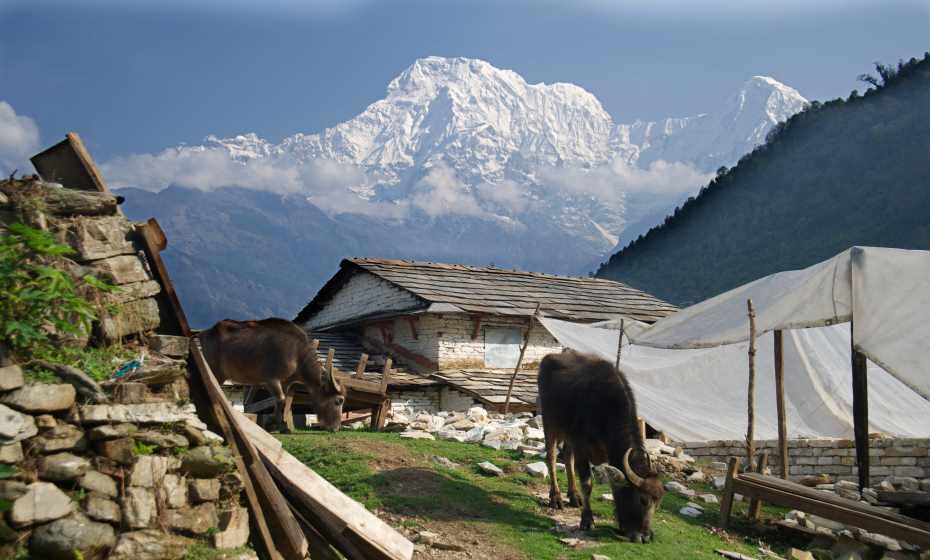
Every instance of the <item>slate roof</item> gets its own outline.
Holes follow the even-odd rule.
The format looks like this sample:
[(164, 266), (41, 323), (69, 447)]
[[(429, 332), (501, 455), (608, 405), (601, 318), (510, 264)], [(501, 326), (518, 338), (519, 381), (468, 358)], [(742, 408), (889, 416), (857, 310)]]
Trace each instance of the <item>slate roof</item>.
[(454, 313), (460, 312), (495, 315), (530, 316), (539, 302), (542, 315), (581, 322), (608, 320), (621, 316), (651, 323), (676, 311), (676, 307), (649, 294), (616, 281), (595, 278), (563, 276), (498, 268), (399, 260), (364, 258), (352, 258), (341, 261), (340, 270), (299, 314), (295, 320), (299, 323), (305, 322), (326, 305), (327, 301), (356, 273), (370, 273), (415, 295), (422, 304), (415, 311)]

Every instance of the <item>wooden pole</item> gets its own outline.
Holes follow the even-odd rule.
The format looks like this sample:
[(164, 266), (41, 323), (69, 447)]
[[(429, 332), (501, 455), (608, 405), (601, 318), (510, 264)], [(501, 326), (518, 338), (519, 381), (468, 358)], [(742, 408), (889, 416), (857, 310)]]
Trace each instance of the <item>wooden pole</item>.
[(785, 404), (784, 381), (783, 340), (783, 330), (777, 330), (773, 332), (774, 340), (774, 359), (775, 381), (778, 428), (779, 452), (782, 478), (786, 480), (789, 478), (789, 460), (787, 434), (787, 425)]
[(527, 347), (529, 342), (530, 335), (534, 322), (535, 317), (539, 313), (541, 304), (537, 303), (536, 307), (533, 314), (529, 320), (527, 332), (525, 338), (521, 347), (517, 363), (514, 369), (514, 372), (509, 383), (505, 401), (503, 413), (506, 414), (509, 412), (509, 408), (513, 386), (521, 365)]
[(622, 346), (622, 341), (624, 333), (624, 327), (625, 319), (621, 318), (621, 326), (618, 341), (616, 361), (615, 364), (615, 368), (619, 370), (619, 366), (620, 362)]
[(755, 363), (754, 359), (756, 351), (755, 342), (756, 335), (755, 324), (755, 314), (751, 299), (747, 299), (747, 305), (750, 330), (748, 356), (749, 368), (748, 391), (748, 421), (746, 438), (747, 470), (752, 471), (753, 467), (754, 445), (754, 396), (755, 374)]
[[(858, 469), (858, 478), (860, 490), (869, 486), (870, 480), (869, 446), (868, 429), (868, 392), (867, 359), (863, 354), (855, 349), (851, 338), (851, 357), (853, 392), (854, 433), (856, 448), (856, 461)], [(850, 326), (851, 336), (855, 325), (851, 320)]]

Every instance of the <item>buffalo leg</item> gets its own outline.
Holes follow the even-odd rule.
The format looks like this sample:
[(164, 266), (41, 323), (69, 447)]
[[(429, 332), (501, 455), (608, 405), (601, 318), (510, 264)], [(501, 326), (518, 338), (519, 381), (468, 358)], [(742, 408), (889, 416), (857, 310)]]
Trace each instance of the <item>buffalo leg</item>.
[(556, 463), (558, 451), (558, 439), (551, 430), (545, 430), (545, 437), (547, 456), (547, 462), (550, 475), (550, 508), (557, 509), (562, 509), (562, 500), (557, 479)]
[(575, 465), (581, 483), (582, 507), (580, 529), (586, 531), (593, 529), (593, 513), (590, 505), (590, 501), (593, 485), (590, 458), (586, 455), (575, 455)]
[[(582, 503), (579, 497), (576, 481), (575, 462), (575, 453), (567, 442), (563, 446), (563, 457), (565, 464), (568, 488), (568, 504), (572, 507), (579, 507)], [(555, 476), (554, 471), (550, 476)]]
[(277, 425), (276, 428), (286, 433), (289, 429), (283, 420), (286, 399), (280, 380), (274, 380), (266, 382), (266, 386), (275, 398), (274, 418)]

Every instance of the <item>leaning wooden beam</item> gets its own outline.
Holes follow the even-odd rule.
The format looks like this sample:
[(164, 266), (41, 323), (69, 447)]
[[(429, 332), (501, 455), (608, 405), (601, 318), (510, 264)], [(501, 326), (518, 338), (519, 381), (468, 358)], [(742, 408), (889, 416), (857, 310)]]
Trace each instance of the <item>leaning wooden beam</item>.
[(748, 361), (749, 366), (748, 387), (748, 398), (747, 402), (748, 412), (746, 441), (747, 465), (747, 470), (751, 471), (753, 466), (754, 446), (754, 398), (755, 376), (755, 356), (756, 352), (755, 341), (756, 336), (755, 319), (755, 314), (751, 299), (748, 299), (747, 303), (749, 322), (749, 338)]
[(215, 419), (224, 433), (227, 442), (241, 462), (240, 469), (253, 517), (259, 526), (263, 543), (271, 558), (304, 558), (308, 549), (308, 543), (304, 534), (290, 510), (287, 502), (281, 494), (263, 463), (262, 458), (253, 446), (242, 425), (255, 425), (232, 408), (222, 391), (203, 355), (199, 341), (195, 339), (191, 346), (191, 353), (202, 385), (210, 402)]
[(777, 330), (773, 332), (774, 340), (774, 361), (775, 383), (779, 449), (779, 456), (781, 464), (781, 472), (782, 478), (787, 480), (789, 477), (789, 457), (787, 435), (787, 425), (785, 401), (784, 378), (783, 341), (783, 330)]
[(166, 313), (174, 319), (175, 324), (170, 326), (166, 329), (164, 325), (168, 322), (163, 320), (160, 331), (169, 330), (175, 332), (165, 332), (161, 334), (177, 334), (187, 337), (191, 336), (192, 332), (169, 275), (160, 254), (167, 246), (167, 240), (159, 224), (154, 218), (150, 218), (147, 223), (139, 228), (147, 257), (153, 268), (153, 272), (162, 288), (162, 293), (158, 295), (160, 309), (164, 318)]
[(409, 560), (413, 553), (413, 544), (402, 535), (364, 508), (361, 504), (350, 498), (283, 449), (280, 441), (253, 423), (247, 421), (241, 413), (235, 412), (249, 439), (260, 453), (269, 469), (291, 502), (322, 536), (350, 560)]

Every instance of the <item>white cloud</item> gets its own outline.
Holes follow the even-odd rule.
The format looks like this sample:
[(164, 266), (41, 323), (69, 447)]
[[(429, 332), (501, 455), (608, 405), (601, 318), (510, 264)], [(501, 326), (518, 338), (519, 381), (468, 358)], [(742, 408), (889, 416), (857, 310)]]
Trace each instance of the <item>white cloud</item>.
[(39, 150), (39, 128), (30, 117), (18, 115), (10, 104), (4, 101), (0, 101), (0, 167), (0, 174), (7, 175), (17, 168), (21, 174), (32, 168), (27, 163), (28, 158)]
[(480, 198), (485, 201), (491, 202), (510, 212), (519, 213), (523, 212), (528, 206), (530, 202), (527, 195), (526, 187), (522, 186), (511, 180), (505, 180), (499, 183), (482, 183), (477, 188), (477, 193)]
[(410, 204), (432, 217), (447, 215), (458, 215), (484, 217), (488, 217), (488, 212), (482, 209), (477, 200), (457, 177), (452, 169), (445, 165), (440, 164), (431, 168), (423, 179), (417, 182)]
[(644, 193), (659, 196), (676, 196), (695, 192), (712, 178), (713, 174), (704, 173), (687, 163), (658, 160), (643, 168), (630, 165), (617, 158), (611, 164), (591, 169), (585, 169), (574, 167), (543, 167), (537, 173), (537, 177), (542, 183), (563, 193), (592, 196), (603, 202), (620, 202), (625, 195)]

